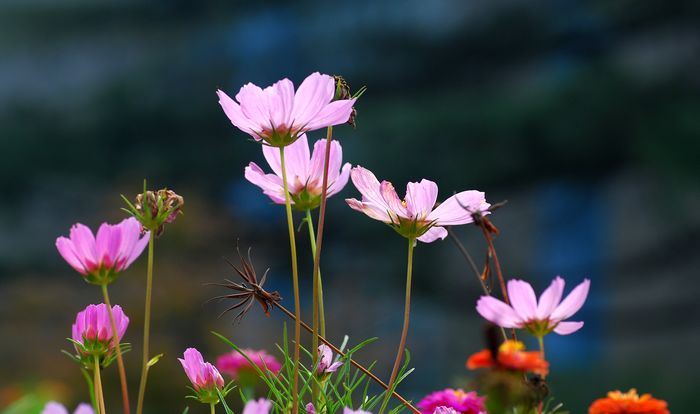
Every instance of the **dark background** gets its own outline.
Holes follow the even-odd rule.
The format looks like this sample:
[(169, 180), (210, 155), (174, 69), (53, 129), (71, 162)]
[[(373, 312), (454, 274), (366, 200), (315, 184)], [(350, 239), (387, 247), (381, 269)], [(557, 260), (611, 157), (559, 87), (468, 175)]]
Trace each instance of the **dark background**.
[[(231, 325), (231, 317), (215, 318), (225, 305), (202, 305), (220, 290), (202, 285), (233, 275), (221, 257), (233, 257), (237, 239), (242, 247), (253, 246), (257, 269), (271, 268), (269, 287), (280, 291), (292, 308), (288, 245), (283, 211), (241, 176), (249, 160), (264, 164), (259, 147), (229, 123), (216, 101), (219, 86), (233, 96), (245, 81), (265, 85), (287, 76), (297, 84), (313, 71), (344, 75), (353, 88), (369, 88), (358, 104), (357, 130), (342, 125), (334, 131), (349, 162), (365, 166), (403, 190), (406, 181), (429, 177), (440, 184), (440, 200), (462, 189), (483, 189), (490, 201), (510, 200), (492, 218), (502, 231), (496, 242), (506, 276), (525, 278), (540, 292), (557, 273), (565, 277), (568, 291), (585, 277), (592, 279), (591, 295), (579, 316), (587, 325), (573, 336), (547, 338), (552, 393), (574, 413), (584, 413), (591, 401), (610, 390), (634, 387), (668, 401), (673, 412), (689, 412), (700, 404), (700, 396), (689, 389), (700, 381), (699, 372), (700, 167), (700, 4), (692, 1), (514, 1), (462, 0), (250, 2), (5, 0), (0, 7), (0, 408), (26, 392), (57, 398), (72, 406), (88, 397), (79, 372), (58, 350), (71, 347), (66, 340), (76, 311), (101, 299), (98, 288), (86, 284), (57, 254), (53, 241), (76, 221), (95, 227), (124, 218), (119, 194), (135, 195), (146, 177), (151, 187), (170, 187), (186, 198), (185, 214), (157, 241), (152, 353), (166, 353), (149, 377), (148, 413), (179, 413), (187, 403), (195, 414), (204, 408), (184, 399), (186, 378), (175, 358), (188, 346), (197, 346), (210, 361), (227, 348), (208, 331), (222, 331), (241, 346), (274, 349), (285, 320), (278, 312), (267, 320), (257, 308), (239, 325)], [(374, 335), (382, 338), (358, 356), (363, 361), (381, 360), (375, 371), (386, 378), (400, 333), (405, 267), (405, 241), (385, 226), (349, 209), (341, 199), (359, 195), (352, 185), (330, 200), (323, 264), (330, 337), (339, 342), (346, 333), (354, 344)], [(435, 389), (468, 384), (465, 358), (482, 347), (480, 318), (473, 308), (480, 292), (473, 275), (449, 240), (416, 248), (413, 316), (408, 343), (416, 370), (400, 389), (414, 400)], [(140, 359), (145, 256), (111, 286), (112, 296), (133, 319), (126, 336), (136, 349), (125, 357), (135, 402)], [(310, 254), (305, 230), (298, 237), (306, 319), (310, 319)], [(478, 230), (470, 225), (456, 230), (480, 263), (486, 250)], [(119, 408), (116, 367), (106, 373), (107, 398)]]

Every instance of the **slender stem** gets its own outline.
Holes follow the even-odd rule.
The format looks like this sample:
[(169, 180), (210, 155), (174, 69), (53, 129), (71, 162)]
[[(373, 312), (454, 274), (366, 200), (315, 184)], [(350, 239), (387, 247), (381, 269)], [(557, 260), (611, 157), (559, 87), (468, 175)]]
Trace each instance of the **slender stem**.
[[(464, 245), (461, 242), (450, 227), (446, 228), (451, 239), (467, 262), (468, 262), (481, 286), (483, 291), (485, 295), (489, 296), (490, 292), (483, 279), (474, 261)], [(507, 335), (503, 327), (499, 327), (504, 339), (507, 340)]]
[[(389, 391), (389, 386), (380, 379), (370, 371), (356, 361), (348, 357), (348, 361), (354, 366), (386, 390)], [(419, 410), (403, 397), (395, 391), (391, 391), (391, 395), (398, 399), (400, 402), (415, 414), (421, 414)], [(341, 357), (345, 358), (347, 354), (345, 353), (329, 341), (324, 336), (319, 336), (319, 340), (331, 348), (333, 352), (340, 355)], [(294, 314), (278, 302), (272, 303), (292, 320), (297, 320)], [(312, 333), (312, 329), (309, 325), (302, 321), (301, 320), (301, 325), (307, 332)]]
[(214, 403), (210, 403), (210, 412), (211, 414), (215, 414), (215, 405)]
[(543, 359), (545, 358), (545, 349), (544, 345), (543, 336), (541, 335), (537, 335), (537, 337), (539, 345), (540, 352)]
[(288, 188), (285, 160), (284, 147), (280, 147), (280, 159), (283, 182), (283, 188), (285, 196), (285, 202), (288, 226), (288, 230), (290, 243), (293, 284), (293, 289), (295, 309), (295, 335), (294, 352), (293, 387), (292, 391), (293, 401), (292, 414), (298, 414), (298, 403), (299, 362), (300, 356), (300, 342), (301, 330), (300, 323), (301, 319), (297, 260), (295, 236), (295, 231), (293, 221), (290, 198)]
[(316, 239), (316, 247), (314, 252), (313, 277), (314, 281), (318, 280), (318, 313), (321, 335), (326, 336), (325, 321), (325, 315), (323, 303), (323, 293), (320, 272), (320, 257), (323, 239), (325, 223), (329, 168), (329, 162), (333, 131), (333, 126), (327, 127), (326, 145), (324, 159), (324, 165), (322, 183), (322, 190), (320, 203), (318, 227), (318, 231)]
[[(318, 281), (318, 318), (320, 326), (320, 330), (319, 331), (321, 336), (326, 336), (325, 323), (324, 299), (322, 278), (320, 270), (319, 268)], [(315, 234), (313, 222), (311, 218), (311, 214), (309, 210), (307, 210), (307, 214), (306, 216), (308, 224), (310, 243), (312, 251), (312, 255), (315, 257), (317, 247)]]
[(121, 351), (119, 344), (119, 337), (117, 328), (113, 314), (108, 292), (107, 283), (101, 285), (104, 298), (110, 322), (113, 335), (113, 346), (115, 349), (120, 381), (124, 412), (126, 414), (130, 414), (130, 408), (127, 383), (126, 374)]
[[(320, 269), (318, 273), (314, 273), (312, 293), (312, 349), (312, 367), (316, 367), (318, 362), (318, 351), (317, 353), (319, 338), (319, 313), (320, 309), (319, 302)], [(310, 209), (306, 209), (306, 220), (309, 233), (312, 254), (315, 261), (316, 247), (315, 235), (314, 233), (312, 217)], [(312, 403), (316, 406), (319, 393), (319, 384), (315, 380), (312, 384)], [(326, 336), (323, 331), (321, 335)]]
[(94, 377), (95, 391), (96, 397), (98, 404), (98, 414), (106, 414), (103, 391), (102, 387), (100, 369), (99, 360), (96, 355), (94, 358)]
[[(500, 264), (496, 251), (495, 247), (493, 243), (491, 235), (489, 231), (483, 223), (480, 223), (479, 225), (483, 233), (487, 243), (490, 254), (493, 259), (502, 294), (506, 304), (511, 305), (507, 294), (507, 291)], [(517, 340), (515, 329), (512, 329), (512, 336), (513, 340)]]
[(93, 407), (93, 411), (97, 412), (98, 410), (98, 404), (95, 395), (95, 391), (94, 382), (90, 377), (86, 369), (85, 368), (81, 368), (81, 372), (83, 375), (88, 386), (91, 403), (92, 407)]
[(143, 347), (142, 365), (137, 406), (137, 414), (142, 414), (146, 386), (148, 369), (149, 355), (150, 323), (152, 289), (153, 269), (154, 253), (155, 231), (150, 231), (148, 250), (147, 274), (146, 295), (145, 301), (144, 322)]
[[(401, 362), (405, 347), (409, 325), (410, 316), (411, 294), (412, 277), (413, 257), (413, 253), (415, 242), (415, 238), (408, 238), (407, 270), (406, 279), (405, 299), (404, 318), (402, 332), (397, 354), (390, 377), (388, 386), (390, 390), (393, 390), (396, 378)], [(379, 411), (379, 414), (382, 414), (388, 402), (390, 396), (387, 392)]]

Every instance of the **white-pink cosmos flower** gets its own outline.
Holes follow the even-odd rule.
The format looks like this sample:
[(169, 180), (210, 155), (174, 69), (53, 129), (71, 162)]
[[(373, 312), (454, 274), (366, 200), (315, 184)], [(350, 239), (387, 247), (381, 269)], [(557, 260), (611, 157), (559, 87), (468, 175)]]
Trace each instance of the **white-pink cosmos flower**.
[(319, 359), (317, 369), (317, 373), (321, 374), (325, 374), (334, 372), (344, 364), (340, 361), (333, 362), (333, 353), (330, 347), (324, 344), (323, 344), (318, 347), (318, 355)]
[(219, 102), (230, 121), (238, 128), (258, 141), (262, 140), (271, 146), (280, 147), (288, 145), (295, 141), (302, 133), (344, 123), (350, 118), (355, 99), (334, 100), (336, 89), (334, 77), (316, 72), (308, 76), (295, 92), (293, 83), (285, 78), (263, 89), (251, 83), (244, 85), (235, 97), (235, 101), (222, 91), (217, 91)]
[(508, 305), (500, 300), (490, 296), (482, 296), (477, 303), (477, 311), (486, 319), (504, 328), (524, 328), (537, 336), (543, 336), (552, 331), (561, 335), (570, 334), (580, 329), (585, 324), (581, 321), (564, 321), (576, 313), (583, 305), (587, 297), (590, 285), (590, 280), (586, 279), (572, 290), (566, 298), (562, 300), (565, 283), (561, 277), (557, 276), (550, 285), (542, 294), (538, 301), (531, 285), (523, 280), (509, 280), (507, 287), (508, 295), (511, 305)]
[[(310, 153), (306, 135), (302, 134), (295, 142), (283, 148), (285, 155), (287, 180), (290, 196), (295, 207), (301, 210), (313, 209), (319, 205), (322, 188), (326, 143), (326, 139), (320, 139), (314, 144), (313, 153)], [(268, 146), (262, 146), (263, 154), (274, 174), (267, 174), (256, 163), (252, 162), (245, 168), (244, 174), (246, 179), (262, 189), (264, 194), (277, 204), (285, 204), (280, 157), (280, 151), (276, 148)], [(349, 178), (351, 165), (348, 163), (342, 164), (342, 147), (338, 141), (332, 140), (331, 144), (329, 162), (327, 196), (330, 197), (343, 189)]]
[(204, 361), (200, 352), (194, 348), (187, 348), (184, 353), (183, 358), (178, 358), (188, 378), (196, 391), (210, 390), (224, 387), (224, 381), (218, 370), (211, 364)]
[(424, 179), (419, 182), (408, 182), (405, 199), (400, 199), (391, 183), (387, 181), (379, 182), (372, 172), (362, 167), (353, 167), (351, 174), (352, 182), (362, 195), (362, 200), (352, 199), (345, 199), (349, 206), (355, 210), (362, 212), (372, 218), (391, 225), (398, 233), (408, 238), (416, 238), (422, 242), (429, 243), (439, 239), (444, 239), (448, 234), (444, 226), (449, 226), (473, 223), (472, 213), (489, 214), (488, 209), (491, 205), (486, 202), (484, 193), (476, 190), (464, 191), (453, 195), (436, 207), (438, 192), (438, 185), (430, 180)]

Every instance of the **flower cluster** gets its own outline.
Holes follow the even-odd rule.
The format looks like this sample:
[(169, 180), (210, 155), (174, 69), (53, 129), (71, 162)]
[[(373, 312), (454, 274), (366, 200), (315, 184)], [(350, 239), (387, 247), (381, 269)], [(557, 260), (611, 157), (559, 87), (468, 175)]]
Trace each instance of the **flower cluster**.
[(461, 389), (456, 389), (448, 388), (443, 390), (434, 392), (423, 398), (417, 405), (422, 414), (432, 414), (436, 411), (443, 413), (452, 409), (461, 414), (479, 414), (485, 411), (484, 404), (485, 397), (479, 397), (474, 391), (466, 392)]

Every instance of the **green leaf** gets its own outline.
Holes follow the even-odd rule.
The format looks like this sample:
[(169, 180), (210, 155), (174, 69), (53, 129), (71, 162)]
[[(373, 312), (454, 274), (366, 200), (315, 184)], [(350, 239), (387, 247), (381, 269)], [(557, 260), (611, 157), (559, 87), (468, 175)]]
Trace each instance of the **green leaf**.
[(149, 368), (153, 366), (162, 358), (164, 354), (162, 353), (155, 356), (148, 361), (147, 366)]

